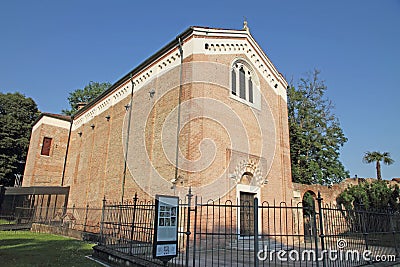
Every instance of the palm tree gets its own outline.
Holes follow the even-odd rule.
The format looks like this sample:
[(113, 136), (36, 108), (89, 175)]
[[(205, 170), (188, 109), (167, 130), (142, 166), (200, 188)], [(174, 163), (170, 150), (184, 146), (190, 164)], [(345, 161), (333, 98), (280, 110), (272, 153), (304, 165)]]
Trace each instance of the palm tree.
[(366, 163), (371, 163), (376, 162), (377, 179), (380, 180), (382, 180), (381, 173), (381, 166), (380, 162), (383, 161), (384, 164), (389, 165), (393, 164), (394, 162), (394, 160), (390, 157), (390, 153), (389, 152), (385, 152), (381, 153), (377, 151), (369, 152), (370, 151), (366, 152), (363, 158), (363, 162)]

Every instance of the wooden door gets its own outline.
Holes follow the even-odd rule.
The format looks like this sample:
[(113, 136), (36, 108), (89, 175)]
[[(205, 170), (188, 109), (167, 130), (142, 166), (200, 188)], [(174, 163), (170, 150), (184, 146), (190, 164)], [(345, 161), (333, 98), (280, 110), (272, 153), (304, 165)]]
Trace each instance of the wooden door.
[(254, 235), (254, 200), (255, 194), (253, 193), (244, 192), (240, 192), (240, 236), (250, 236)]

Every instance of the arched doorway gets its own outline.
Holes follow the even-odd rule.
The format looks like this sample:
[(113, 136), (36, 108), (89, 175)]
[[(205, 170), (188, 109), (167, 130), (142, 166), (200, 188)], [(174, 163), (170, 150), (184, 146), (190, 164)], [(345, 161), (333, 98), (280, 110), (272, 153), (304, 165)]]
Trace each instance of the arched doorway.
[(310, 191), (305, 192), (302, 199), (303, 212), (304, 232), (304, 236), (309, 239), (316, 234), (316, 230), (314, 222), (315, 220), (314, 215), (315, 217), (315, 205), (316, 195), (313, 191), (309, 190)]

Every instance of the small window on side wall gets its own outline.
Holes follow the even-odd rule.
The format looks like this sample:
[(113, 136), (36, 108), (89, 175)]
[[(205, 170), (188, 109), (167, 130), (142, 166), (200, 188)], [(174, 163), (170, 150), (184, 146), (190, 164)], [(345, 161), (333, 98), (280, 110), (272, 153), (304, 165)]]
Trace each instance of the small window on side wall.
[(44, 136), (43, 141), (41, 152), (41, 155), (48, 156), (50, 155), (50, 151), (52, 140), (52, 138), (46, 137), (45, 138)]

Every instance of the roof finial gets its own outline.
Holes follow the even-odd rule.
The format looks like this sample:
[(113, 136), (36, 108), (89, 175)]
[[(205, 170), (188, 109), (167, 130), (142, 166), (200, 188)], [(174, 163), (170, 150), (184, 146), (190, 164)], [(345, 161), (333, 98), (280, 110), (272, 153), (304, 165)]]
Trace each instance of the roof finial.
[(244, 17), (243, 28), (243, 30), (247, 30), (245, 31), (249, 32), (248, 23), (247, 24), (247, 19), (248, 18)]

